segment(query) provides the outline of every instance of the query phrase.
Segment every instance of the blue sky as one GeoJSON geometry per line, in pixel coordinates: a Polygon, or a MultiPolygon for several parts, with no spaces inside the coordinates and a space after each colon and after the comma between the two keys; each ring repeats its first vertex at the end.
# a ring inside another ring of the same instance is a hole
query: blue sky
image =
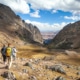
{"type": "Polygon", "coordinates": [[[43,32],[44,31],[58,31],[62,29],[63,27],[69,23],[72,23],[76,21],[80,20],[80,0],[0,0],[0,3],[2,3],[8,6],[18,15],[24,20],[28,23],[32,23],[32,24],[37,26],[39,29],[39,30],[43,32]]]}

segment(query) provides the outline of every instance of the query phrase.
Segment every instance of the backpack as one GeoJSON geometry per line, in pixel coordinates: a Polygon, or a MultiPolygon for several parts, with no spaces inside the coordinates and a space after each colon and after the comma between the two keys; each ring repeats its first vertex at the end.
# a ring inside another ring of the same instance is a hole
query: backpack
{"type": "Polygon", "coordinates": [[[1,50],[2,55],[5,55],[6,51],[6,48],[4,46],[1,50]]]}
{"type": "Polygon", "coordinates": [[[12,53],[16,53],[15,48],[12,48],[12,53]]]}
{"type": "Polygon", "coordinates": [[[15,48],[12,48],[12,56],[15,56],[16,54],[15,48]]]}
{"type": "Polygon", "coordinates": [[[6,49],[6,56],[9,56],[7,57],[11,56],[12,50],[12,48],[8,47],[6,49]]]}

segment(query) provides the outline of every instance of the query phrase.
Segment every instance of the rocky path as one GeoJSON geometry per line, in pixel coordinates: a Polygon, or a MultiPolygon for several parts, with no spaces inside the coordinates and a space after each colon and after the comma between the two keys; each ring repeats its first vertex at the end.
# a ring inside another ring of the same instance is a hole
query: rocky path
{"type": "Polygon", "coordinates": [[[5,67],[5,65],[2,60],[2,58],[0,58],[0,76],[1,74],[2,73],[7,70],[5,67]]]}

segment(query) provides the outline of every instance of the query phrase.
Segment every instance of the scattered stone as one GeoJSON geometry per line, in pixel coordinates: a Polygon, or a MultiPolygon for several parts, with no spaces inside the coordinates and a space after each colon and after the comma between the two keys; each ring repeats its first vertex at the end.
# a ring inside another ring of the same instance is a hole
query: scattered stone
{"type": "Polygon", "coordinates": [[[41,59],[34,59],[33,64],[37,64],[36,65],[40,63],[41,59]]]}
{"type": "Polygon", "coordinates": [[[17,67],[18,66],[17,63],[13,63],[13,65],[12,63],[13,67],[17,67]]]}
{"type": "Polygon", "coordinates": [[[69,65],[67,65],[67,68],[69,68],[73,69],[73,66],[69,65]]]}
{"type": "Polygon", "coordinates": [[[58,65],[48,66],[46,64],[46,69],[50,69],[50,70],[59,72],[63,74],[67,74],[66,73],[62,67],[63,66],[58,65]]]}
{"type": "Polygon", "coordinates": [[[52,56],[46,56],[42,59],[46,61],[53,60],[54,60],[54,57],[52,56]]]}
{"type": "Polygon", "coordinates": [[[77,72],[77,75],[80,75],[80,72],[77,72]]]}
{"type": "Polygon", "coordinates": [[[33,62],[33,60],[31,59],[29,59],[29,62],[33,62]]]}
{"type": "Polygon", "coordinates": [[[23,74],[24,73],[27,73],[29,71],[26,69],[22,69],[23,74]]]}
{"type": "Polygon", "coordinates": [[[30,76],[29,79],[30,80],[36,80],[38,79],[34,76],[30,76]]]}
{"type": "Polygon", "coordinates": [[[21,58],[20,57],[21,61],[25,61],[25,58],[21,58]]]}
{"type": "Polygon", "coordinates": [[[10,80],[18,80],[14,77],[16,76],[11,72],[7,71],[5,72],[0,76],[2,76],[7,79],[10,80]]]}
{"type": "Polygon", "coordinates": [[[80,78],[76,79],[79,80],[80,80],[80,78]]]}
{"type": "Polygon", "coordinates": [[[78,53],[75,51],[65,50],[65,54],[71,56],[71,55],[75,55],[75,57],[78,53]]]}
{"type": "Polygon", "coordinates": [[[32,69],[34,69],[31,63],[27,62],[27,63],[23,65],[26,66],[27,66],[31,68],[32,69]]]}
{"type": "Polygon", "coordinates": [[[70,76],[70,78],[74,80],[73,76],[70,76]]]}
{"type": "Polygon", "coordinates": [[[66,80],[66,79],[60,76],[58,77],[51,80],[66,80]]]}
{"type": "Polygon", "coordinates": [[[32,64],[28,62],[25,64],[23,65],[26,66],[32,67],[32,64]]]}

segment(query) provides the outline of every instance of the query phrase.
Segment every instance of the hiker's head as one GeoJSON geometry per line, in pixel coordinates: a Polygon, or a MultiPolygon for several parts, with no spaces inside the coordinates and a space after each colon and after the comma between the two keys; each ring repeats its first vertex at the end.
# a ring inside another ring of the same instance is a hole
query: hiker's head
{"type": "Polygon", "coordinates": [[[10,45],[12,44],[8,43],[8,47],[12,46],[10,45]]]}
{"type": "Polygon", "coordinates": [[[5,47],[5,44],[2,46],[5,47]]]}

